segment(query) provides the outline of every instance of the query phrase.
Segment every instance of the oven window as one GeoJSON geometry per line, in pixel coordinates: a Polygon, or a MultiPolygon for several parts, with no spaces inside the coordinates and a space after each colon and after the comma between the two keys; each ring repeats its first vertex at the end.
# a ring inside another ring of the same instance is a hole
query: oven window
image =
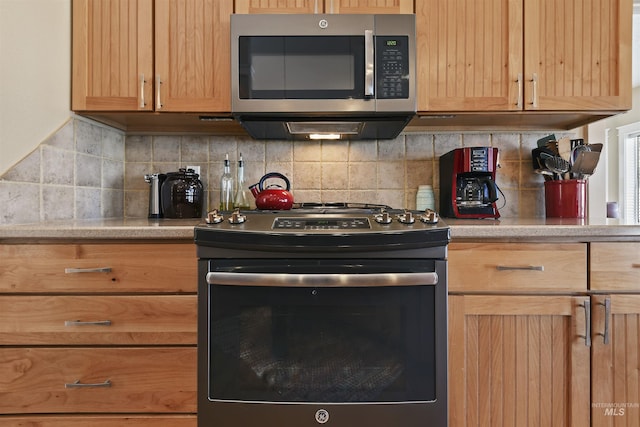
{"type": "Polygon", "coordinates": [[[279,36],[245,36],[239,38],[239,95],[241,99],[346,99],[353,98],[362,99],[364,95],[364,36],[324,36],[320,37],[308,36],[285,37],[279,36]]]}
{"type": "Polygon", "coordinates": [[[429,285],[358,288],[330,287],[319,288],[210,285],[209,303],[210,307],[209,396],[210,400],[290,402],[409,402],[435,400],[435,287],[429,285]]]}

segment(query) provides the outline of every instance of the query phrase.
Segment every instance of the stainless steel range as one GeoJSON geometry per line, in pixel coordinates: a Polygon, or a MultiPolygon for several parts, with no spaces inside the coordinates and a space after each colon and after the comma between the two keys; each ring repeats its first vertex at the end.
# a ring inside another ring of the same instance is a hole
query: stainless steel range
{"type": "Polygon", "coordinates": [[[447,247],[450,229],[432,212],[394,210],[385,206],[357,204],[304,205],[289,211],[246,211],[221,214],[210,212],[206,223],[195,228],[195,237],[199,255],[198,427],[299,427],[324,425],[335,427],[442,427],[447,425],[447,247]]]}

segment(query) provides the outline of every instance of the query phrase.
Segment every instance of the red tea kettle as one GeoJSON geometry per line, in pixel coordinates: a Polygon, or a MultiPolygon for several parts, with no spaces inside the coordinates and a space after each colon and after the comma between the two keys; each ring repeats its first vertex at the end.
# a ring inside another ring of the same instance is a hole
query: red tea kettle
{"type": "Polygon", "coordinates": [[[283,175],[276,172],[271,172],[263,176],[258,183],[251,185],[249,188],[255,199],[257,209],[266,210],[290,210],[294,201],[293,196],[290,192],[290,181],[283,175]],[[285,189],[277,185],[270,185],[265,189],[263,186],[264,182],[270,178],[280,178],[287,184],[285,189]]]}

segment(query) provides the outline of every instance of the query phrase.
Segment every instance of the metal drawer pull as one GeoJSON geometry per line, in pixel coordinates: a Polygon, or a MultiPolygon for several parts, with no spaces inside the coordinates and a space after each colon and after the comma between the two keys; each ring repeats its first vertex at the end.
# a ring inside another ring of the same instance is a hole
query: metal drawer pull
{"type": "Polygon", "coordinates": [[[499,265],[495,268],[499,271],[523,270],[530,271],[544,271],[544,266],[505,266],[499,265]]]}
{"type": "Polygon", "coordinates": [[[437,285],[439,276],[435,272],[413,273],[391,273],[369,274],[286,274],[209,272],[206,277],[208,284],[248,286],[295,286],[306,287],[327,286],[350,287],[364,286],[368,287],[383,286],[437,285]]]}
{"type": "Polygon", "coordinates": [[[586,300],[581,305],[585,310],[585,335],[580,337],[585,338],[585,346],[590,347],[591,345],[591,307],[590,300],[586,300]]]}
{"type": "Polygon", "coordinates": [[[112,267],[99,267],[97,268],[85,268],[87,269],[79,268],[65,268],[65,272],[66,274],[87,273],[108,273],[112,271],[112,267]]]}
{"type": "Polygon", "coordinates": [[[632,263],[631,267],[634,268],[640,268],[640,263],[632,263]]]}
{"type": "Polygon", "coordinates": [[[112,322],[110,320],[98,321],[88,321],[72,320],[68,320],[64,322],[65,327],[72,326],[111,326],[112,322]]]}
{"type": "Polygon", "coordinates": [[[603,344],[609,344],[610,339],[610,335],[609,331],[610,327],[611,303],[610,298],[605,298],[604,303],[600,303],[598,304],[605,307],[604,333],[597,334],[603,336],[603,344]]]}
{"type": "Polygon", "coordinates": [[[102,383],[81,383],[80,380],[77,380],[73,383],[65,383],[65,388],[74,388],[105,387],[111,387],[112,384],[109,378],[102,383]]]}

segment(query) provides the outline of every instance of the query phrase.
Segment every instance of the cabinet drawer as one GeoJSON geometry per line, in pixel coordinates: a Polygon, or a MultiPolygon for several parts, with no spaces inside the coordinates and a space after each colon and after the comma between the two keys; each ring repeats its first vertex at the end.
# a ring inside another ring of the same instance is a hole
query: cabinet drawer
{"type": "Polygon", "coordinates": [[[58,292],[196,292],[197,286],[197,262],[195,245],[187,243],[173,244],[68,244],[0,245],[0,293],[9,292],[21,293],[58,292]]]}
{"type": "Polygon", "coordinates": [[[162,413],[173,412],[196,413],[196,347],[173,348],[157,347],[153,348],[0,348],[0,413],[10,414],[21,413],[162,413]]]}
{"type": "Polygon", "coordinates": [[[79,345],[93,344],[106,345],[165,344],[196,344],[197,312],[197,295],[147,295],[125,296],[88,295],[80,296],[23,296],[5,295],[0,297],[0,345],[52,345],[56,344],[79,345]]]}
{"type": "Polygon", "coordinates": [[[554,292],[584,292],[587,288],[587,245],[582,243],[558,244],[482,243],[451,243],[449,247],[449,290],[456,292],[492,291],[501,292],[537,291],[554,292]]]}
{"type": "Polygon", "coordinates": [[[636,291],[640,290],[640,242],[593,242],[590,247],[590,289],[595,290],[618,291],[636,291]]]}
{"type": "Polygon", "coordinates": [[[102,416],[14,416],[4,416],[0,415],[0,425],[4,427],[196,427],[197,420],[195,415],[176,415],[154,416],[110,416],[106,415],[102,416]]]}

